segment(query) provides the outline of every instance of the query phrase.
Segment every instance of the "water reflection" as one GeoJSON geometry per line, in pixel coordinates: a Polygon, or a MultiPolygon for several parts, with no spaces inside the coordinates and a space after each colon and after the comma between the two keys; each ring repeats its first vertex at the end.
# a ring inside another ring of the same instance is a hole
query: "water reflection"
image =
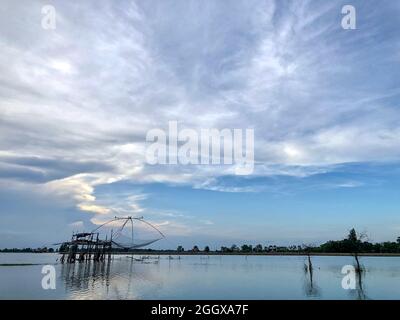
{"type": "Polygon", "coordinates": [[[360,300],[364,300],[368,299],[368,298],[365,291],[364,283],[364,279],[366,276],[367,271],[365,267],[360,265],[358,262],[354,267],[355,267],[356,282],[356,288],[351,294],[356,296],[355,299],[360,300]]]}
{"type": "Polygon", "coordinates": [[[135,282],[146,282],[148,285],[152,283],[152,288],[159,287],[159,282],[153,278],[151,272],[144,266],[151,265],[153,267],[158,265],[158,261],[147,261],[140,259],[129,257],[117,257],[103,262],[99,262],[87,260],[78,263],[66,264],[61,264],[61,278],[65,288],[66,292],[71,294],[71,298],[76,298],[95,299],[99,298],[116,299],[130,299],[138,297],[137,288],[135,288],[135,282]]]}
{"type": "Polygon", "coordinates": [[[86,292],[90,289],[94,288],[97,282],[99,282],[107,288],[109,287],[110,279],[111,260],[104,262],[95,262],[90,260],[85,262],[62,264],[61,267],[61,276],[65,284],[65,288],[70,291],[79,291],[86,292]]]}
{"type": "MultiPolygon", "coordinates": [[[[20,257],[0,256],[4,264],[13,262],[36,263],[31,266],[0,266],[0,298],[45,299],[400,299],[400,257],[362,257],[361,261],[366,265],[361,273],[356,273],[356,290],[343,290],[342,281],[344,276],[341,272],[344,265],[351,265],[355,262],[353,257],[332,256],[328,257],[311,256],[310,260],[303,256],[190,256],[161,256],[160,259],[115,255],[111,261],[100,262],[88,261],[71,264],[55,264],[57,277],[57,290],[43,290],[40,285],[42,279],[41,266],[45,263],[50,263],[50,256],[26,255],[20,257]]],[[[54,255],[52,259],[54,264],[58,256],[54,255]]]]}
{"type": "Polygon", "coordinates": [[[81,296],[90,291],[94,291],[98,285],[105,288],[108,295],[108,291],[110,283],[110,275],[111,261],[105,262],[97,262],[89,260],[90,261],[79,262],[81,263],[65,264],[61,265],[61,277],[64,283],[66,291],[74,293],[79,292],[81,296]]]}
{"type": "Polygon", "coordinates": [[[305,295],[308,297],[319,297],[320,295],[320,290],[318,286],[316,285],[314,277],[314,267],[311,258],[308,254],[307,259],[307,260],[304,265],[304,281],[303,288],[304,286],[305,295]]]}
{"type": "Polygon", "coordinates": [[[357,285],[356,289],[358,298],[358,300],[363,300],[367,299],[363,285],[363,278],[365,274],[365,271],[363,270],[359,271],[361,272],[357,272],[357,285]]]}

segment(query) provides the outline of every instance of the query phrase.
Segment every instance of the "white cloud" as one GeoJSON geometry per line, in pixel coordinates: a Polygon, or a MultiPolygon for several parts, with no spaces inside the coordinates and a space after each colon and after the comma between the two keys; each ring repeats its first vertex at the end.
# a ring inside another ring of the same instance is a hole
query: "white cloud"
{"type": "MultiPolygon", "coordinates": [[[[193,128],[255,128],[255,176],[284,174],[301,177],[328,171],[343,162],[400,160],[400,116],[393,101],[399,93],[396,88],[389,90],[379,85],[384,76],[391,78],[384,83],[392,87],[397,74],[368,74],[369,66],[376,61],[375,52],[362,42],[372,31],[360,31],[350,39],[352,43],[360,43],[359,47],[349,44],[350,40],[340,33],[336,5],[306,1],[283,3],[272,1],[250,3],[238,1],[228,7],[225,3],[181,2],[105,2],[104,6],[94,6],[90,3],[73,4],[57,2],[55,6],[60,19],[56,30],[49,32],[41,29],[35,12],[40,14],[40,3],[11,1],[6,4],[14,14],[1,10],[0,26],[4,34],[1,40],[0,75],[0,135],[0,162],[5,155],[68,162],[72,167],[71,172],[34,164],[1,164],[1,168],[21,174],[28,169],[32,177],[39,177],[47,192],[71,198],[79,209],[108,216],[117,213],[146,213],[146,209],[140,205],[141,198],[124,198],[121,203],[107,202],[94,196],[97,185],[127,180],[139,183],[158,183],[181,184],[223,192],[255,192],[258,188],[218,185],[215,178],[232,173],[228,167],[149,166],[144,163],[145,137],[148,129],[166,127],[169,120],[178,120],[183,126],[193,128]],[[104,166],[94,170],[81,169],[82,162],[99,163],[104,166]],[[164,10],[171,5],[175,10],[164,10]]],[[[388,57],[393,48],[387,42],[388,57]]]]}
{"type": "Polygon", "coordinates": [[[110,209],[106,208],[102,206],[90,204],[80,203],[79,205],[78,203],[78,208],[83,211],[86,211],[98,214],[106,214],[110,213],[110,209]]]}

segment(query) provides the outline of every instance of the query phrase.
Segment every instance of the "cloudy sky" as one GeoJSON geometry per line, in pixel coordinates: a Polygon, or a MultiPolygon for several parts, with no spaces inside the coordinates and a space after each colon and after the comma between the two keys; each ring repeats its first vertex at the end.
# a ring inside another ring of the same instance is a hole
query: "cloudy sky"
{"type": "Polygon", "coordinates": [[[367,233],[372,241],[394,240],[400,234],[399,195],[400,179],[400,32],[400,1],[257,1],[196,1],[180,0],[158,1],[5,1],[0,7],[0,247],[48,245],[69,237],[72,231],[93,229],[99,223],[115,216],[142,216],[159,227],[168,238],[154,247],[206,245],[218,246],[244,242],[270,244],[315,243],[341,237],[353,226],[367,233]],[[166,129],[171,120],[178,121],[180,128],[255,129],[255,167],[252,175],[236,176],[229,166],[150,165],[145,163],[146,133],[153,128],[166,129]],[[344,30],[341,25],[342,6],[350,3],[356,8],[357,30],[344,30]],[[42,29],[42,7],[49,3],[56,9],[56,29],[42,29]]]}

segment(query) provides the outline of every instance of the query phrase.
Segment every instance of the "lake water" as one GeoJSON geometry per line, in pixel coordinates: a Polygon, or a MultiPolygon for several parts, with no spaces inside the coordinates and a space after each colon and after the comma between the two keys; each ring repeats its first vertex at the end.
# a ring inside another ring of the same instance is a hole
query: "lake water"
{"type": "Polygon", "coordinates": [[[161,255],[159,260],[151,259],[137,261],[125,255],[115,255],[109,263],[88,263],[62,264],[57,262],[59,254],[0,253],[0,299],[400,299],[400,257],[360,257],[365,270],[361,283],[357,279],[357,287],[354,291],[342,289],[342,280],[344,276],[341,272],[343,265],[353,265],[353,257],[312,257],[313,269],[312,284],[309,273],[304,270],[305,256],[182,256],[171,259],[161,255]],[[44,290],[41,284],[43,276],[42,267],[47,264],[54,265],[56,272],[56,290],[44,290]]]}

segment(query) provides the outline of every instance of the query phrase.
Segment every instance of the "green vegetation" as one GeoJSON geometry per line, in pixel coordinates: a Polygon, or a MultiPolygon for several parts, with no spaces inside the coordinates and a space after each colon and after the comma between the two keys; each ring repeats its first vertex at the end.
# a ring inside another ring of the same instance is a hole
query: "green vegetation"
{"type": "MultiPolygon", "coordinates": [[[[174,250],[169,249],[165,250],[143,249],[127,250],[129,249],[113,249],[112,251],[116,253],[133,252],[143,253],[146,252],[160,252],[199,253],[203,252],[208,253],[239,253],[243,254],[262,253],[287,253],[316,254],[320,253],[339,254],[353,254],[356,258],[358,254],[393,254],[400,253],[400,237],[397,238],[395,242],[372,243],[367,241],[365,234],[357,234],[354,228],[349,231],[348,236],[342,240],[330,240],[318,246],[307,245],[278,246],[274,245],[264,246],[260,244],[254,245],[248,244],[244,244],[240,246],[234,244],[229,247],[222,246],[219,250],[211,250],[209,246],[205,246],[202,251],[196,244],[193,248],[186,251],[183,246],[179,246],[174,250]]],[[[55,250],[52,248],[27,248],[19,249],[15,248],[11,249],[0,249],[0,252],[30,252],[34,253],[57,252],[63,252],[68,251],[67,247],[62,245],[59,249],[55,250]]]]}
{"type": "Polygon", "coordinates": [[[271,253],[276,252],[285,253],[289,252],[310,253],[344,253],[356,255],[356,254],[369,253],[400,253],[400,237],[397,238],[395,242],[372,243],[365,240],[365,234],[358,234],[353,227],[345,239],[341,240],[331,240],[324,243],[319,246],[305,245],[279,246],[274,245],[264,246],[258,244],[254,246],[250,244],[242,244],[240,247],[234,244],[230,247],[223,246],[217,251],[225,253],[271,253]]]}
{"type": "Polygon", "coordinates": [[[0,252],[13,253],[52,253],[58,251],[51,248],[44,247],[42,248],[24,248],[20,249],[16,248],[8,248],[0,249],[0,252]]]}

